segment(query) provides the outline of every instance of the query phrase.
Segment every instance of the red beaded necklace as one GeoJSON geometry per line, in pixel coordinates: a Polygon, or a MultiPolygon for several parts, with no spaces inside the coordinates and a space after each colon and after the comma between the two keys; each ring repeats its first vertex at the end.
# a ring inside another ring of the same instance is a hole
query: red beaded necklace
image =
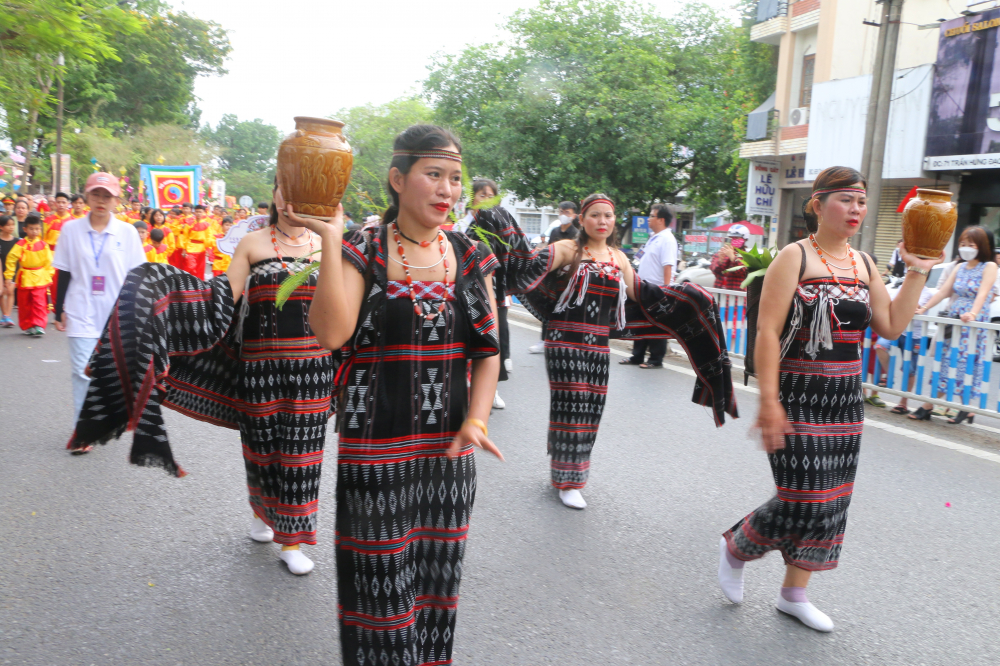
{"type": "MultiPolygon", "coordinates": [[[[843,286],[833,271],[816,240],[814,235],[810,234],[809,239],[814,249],[836,284],[842,288],[843,286]]],[[[857,288],[860,286],[860,281],[855,258],[849,244],[847,244],[848,254],[851,260],[851,265],[854,275],[854,287],[857,288]]]]}
{"type": "MultiPolygon", "coordinates": [[[[429,320],[444,312],[446,307],[446,300],[442,300],[437,313],[432,312],[424,315],[419,304],[415,291],[409,265],[400,238],[400,233],[396,224],[392,222],[391,226],[394,240],[401,259],[400,263],[403,267],[412,302],[417,316],[422,316],[429,320]]],[[[446,298],[448,291],[448,281],[449,265],[447,259],[446,237],[439,228],[437,237],[444,267],[444,293],[446,298]]],[[[418,244],[425,247],[429,246],[432,241],[424,241],[418,244]]]]}
{"type": "Polygon", "coordinates": [[[617,263],[615,260],[613,252],[608,248],[609,256],[609,262],[601,262],[596,259],[592,254],[588,246],[584,245],[583,248],[583,252],[586,258],[596,263],[608,263],[617,268],[617,263]]]}
{"type": "MultiPolygon", "coordinates": [[[[278,260],[281,264],[283,270],[288,270],[288,266],[284,260],[283,255],[279,247],[276,235],[275,234],[275,225],[271,225],[270,232],[273,247],[274,247],[278,260]]],[[[309,235],[309,254],[311,254],[313,249],[312,242],[312,234],[307,231],[309,235]]]]}

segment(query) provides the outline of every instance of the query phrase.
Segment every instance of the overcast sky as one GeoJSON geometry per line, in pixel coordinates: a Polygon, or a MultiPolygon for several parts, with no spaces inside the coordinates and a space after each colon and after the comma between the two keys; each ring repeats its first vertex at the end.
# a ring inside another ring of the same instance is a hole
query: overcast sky
{"type": "MultiPolygon", "coordinates": [[[[418,90],[435,53],[458,53],[465,45],[496,41],[504,35],[499,26],[515,10],[536,5],[536,0],[494,0],[454,3],[400,0],[172,0],[174,6],[198,17],[217,22],[227,29],[233,47],[224,77],[200,78],[195,86],[203,121],[214,124],[226,113],[235,113],[241,120],[259,118],[278,127],[284,134],[293,128],[295,115],[328,116],[340,109],[370,103],[380,104],[418,90]]],[[[650,2],[662,15],[673,15],[684,3],[679,0],[654,0],[650,2]]],[[[734,4],[728,0],[710,0],[710,4],[724,8],[734,4]]]]}

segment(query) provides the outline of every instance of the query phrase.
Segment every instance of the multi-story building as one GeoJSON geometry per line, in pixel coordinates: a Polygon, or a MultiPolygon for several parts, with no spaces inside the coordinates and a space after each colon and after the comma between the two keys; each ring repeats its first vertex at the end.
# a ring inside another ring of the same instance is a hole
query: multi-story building
{"type": "MultiPolygon", "coordinates": [[[[817,173],[836,164],[860,169],[878,29],[862,21],[879,22],[882,6],[872,0],[758,0],[757,22],[751,29],[751,40],[779,47],[775,93],[748,117],[747,140],[740,147],[740,156],[770,167],[778,175],[775,196],[762,200],[772,216],[769,227],[772,242],[780,246],[806,235],[802,209],[817,173]]],[[[875,256],[884,266],[901,234],[901,214],[896,210],[914,185],[958,191],[958,178],[925,170],[924,153],[938,45],[937,21],[956,15],[946,0],[908,0],[903,3],[883,175],[882,201],[878,211],[869,211],[866,224],[876,223],[875,256]]],[[[755,165],[751,162],[751,185],[755,165]]]]}

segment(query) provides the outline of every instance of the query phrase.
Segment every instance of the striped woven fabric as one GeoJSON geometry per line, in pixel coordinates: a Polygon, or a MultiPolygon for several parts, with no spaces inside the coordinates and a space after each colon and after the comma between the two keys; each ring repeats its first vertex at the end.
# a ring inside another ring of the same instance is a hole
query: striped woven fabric
{"type": "MultiPolygon", "coordinates": [[[[772,550],[780,551],[786,563],[811,571],[833,569],[838,564],[857,467],[864,417],[859,343],[871,318],[867,289],[844,291],[827,278],[805,281],[794,298],[804,291],[816,304],[825,302],[817,296],[825,290],[834,310],[830,321],[842,323],[839,329],[834,328],[833,349],[821,349],[815,359],[806,352],[808,338],[796,335],[780,366],[779,395],[795,433],[785,437],[785,448],[769,455],[777,495],[741,520],[724,534],[731,553],[741,560],[757,559],[772,550]]],[[[814,310],[809,308],[800,330],[809,331],[814,310]]]]}
{"type": "Polygon", "coordinates": [[[342,651],[344,665],[408,664],[414,666],[451,663],[462,562],[476,486],[475,458],[470,444],[451,459],[446,454],[468,411],[467,361],[499,353],[499,342],[484,283],[496,261],[485,246],[476,246],[462,233],[445,232],[459,259],[456,282],[450,284],[443,312],[438,310],[445,292],[443,283],[426,282],[419,286],[421,315],[416,314],[407,289],[392,287],[386,278],[384,227],[370,232],[361,231],[345,235],[343,256],[368,278],[368,292],[348,359],[341,372],[336,532],[342,651]]]}

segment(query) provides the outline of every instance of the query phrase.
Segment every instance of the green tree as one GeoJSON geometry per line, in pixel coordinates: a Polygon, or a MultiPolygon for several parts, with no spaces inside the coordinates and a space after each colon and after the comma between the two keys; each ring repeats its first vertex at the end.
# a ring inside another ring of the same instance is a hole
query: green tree
{"type": "Polygon", "coordinates": [[[234,114],[225,114],[214,129],[208,124],[202,129],[202,133],[209,142],[217,146],[219,153],[218,163],[222,170],[231,170],[273,172],[276,162],[277,151],[282,137],[277,128],[258,119],[250,121],[240,121],[234,114]]]}
{"type": "MultiPolygon", "coordinates": [[[[157,164],[162,156],[164,164],[177,165],[187,163],[205,165],[207,176],[212,174],[211,166],[216,158],[216,151],[198,132],[186,127],[165,124],[143,127],[133,134],[117,135],[106,127],[77,125],[75,121],[69,121],[63,139],[63,150],[71,156],[71,170],[74,188],[79,191],[85,179],[92,170],[90,160],[95,158],[103,170],[116,174],[124,167],[133,187],[138,183],[139,164],[157,164]]],[[[52,141],[54,137],[48,136],[47,140],[52,141]]]]}
{"type": "Polygon", "coordinates": [[[64,74],[64,62],[98,63],[117,59],[117,39],[136,33],[139,27],[135,14],[123,7],[124,3],[110,3],[105,0],[4,0],[0,5],[0,99],[6,120],[3,130],[12,143],[24,145],[27,149],[25,172],[31,174],[31,161],[38,148],[38,118],[50,109],[53,102],[52,90],[58,76],[64,74]]]}
{"type": "Polygon", "coordinates": [[[601,190],[616,200],[621,208],[647,209],[655,201],[673,202],[682,196],[704,207],[723,205],[739,189],[734,162],[738,147],[734,125],[754,95],[744,92],[740,60],[740,28],[705,4],[688,4],[672,19],[663,18],[644,6],[607,0],[542,0],[536,8],[517,12],[505,25],[513,38],[507,43],[470,47],[457,56],[438,59],[424,87],[435,104],[437,121],[460,130],[471,171],[494,176],[520,197],[546,203],[579,198],[601,190]]]}
{"type": "Polygon", "coordinates": [[[344,133],[352,147],[354,159],[350,185],[343,201],[345,208],[357,220],[365,213],[374,212],[375,206],[381,206],[395,137],[411,125],[432,122],[433,112],[424,101],[417,98],[408,97],[395,100],[382,105],[368,105],[343,109],[330,117],[345,122],[344,133]]]}
{"type": "MultiPolygon", "coordinates": [[[[196,18],[184,12],[173,12],[161,2],[144,2],[136,13],[139,29],[116,37],[117,59],[92,62],[72,60],[65,77],[65,105],[68,112],[82,124],[108,126],[118,133],[128,132],[145,125],[173,124],[197,127],[200,113],[195,105],[194,82],[198,76],[225,75],[224,62],[232,49],[226,31],[216,23],[196,18]]],[[[54,118],[46,118],[47,124],[54,127],[54,118]]]]}
{"type": "Polygon", "coordinates": [[[218,153],[217,163],[219,167],[213,175],[226,181],[228,195],[239,197],[245,195],[251,196],[255,201],[270,200],[275,172],[277,152],[281,139],[279,129],[258,119],[250,121],[240,121],[236,115],[226,114],[214,128],[210,124],[202,128],[201,135],[218,153]]]}
{"type": "Polygon", "coordinates": [[[238,199],[245,195],[250,196],[254,201],[254,206],[259,201],[271,202],[274,178],[273,171],[269,174],[239,170],[216,171],[213,175],[226,181],[226,192],[228,196],[233,196],[238,199]]]}

